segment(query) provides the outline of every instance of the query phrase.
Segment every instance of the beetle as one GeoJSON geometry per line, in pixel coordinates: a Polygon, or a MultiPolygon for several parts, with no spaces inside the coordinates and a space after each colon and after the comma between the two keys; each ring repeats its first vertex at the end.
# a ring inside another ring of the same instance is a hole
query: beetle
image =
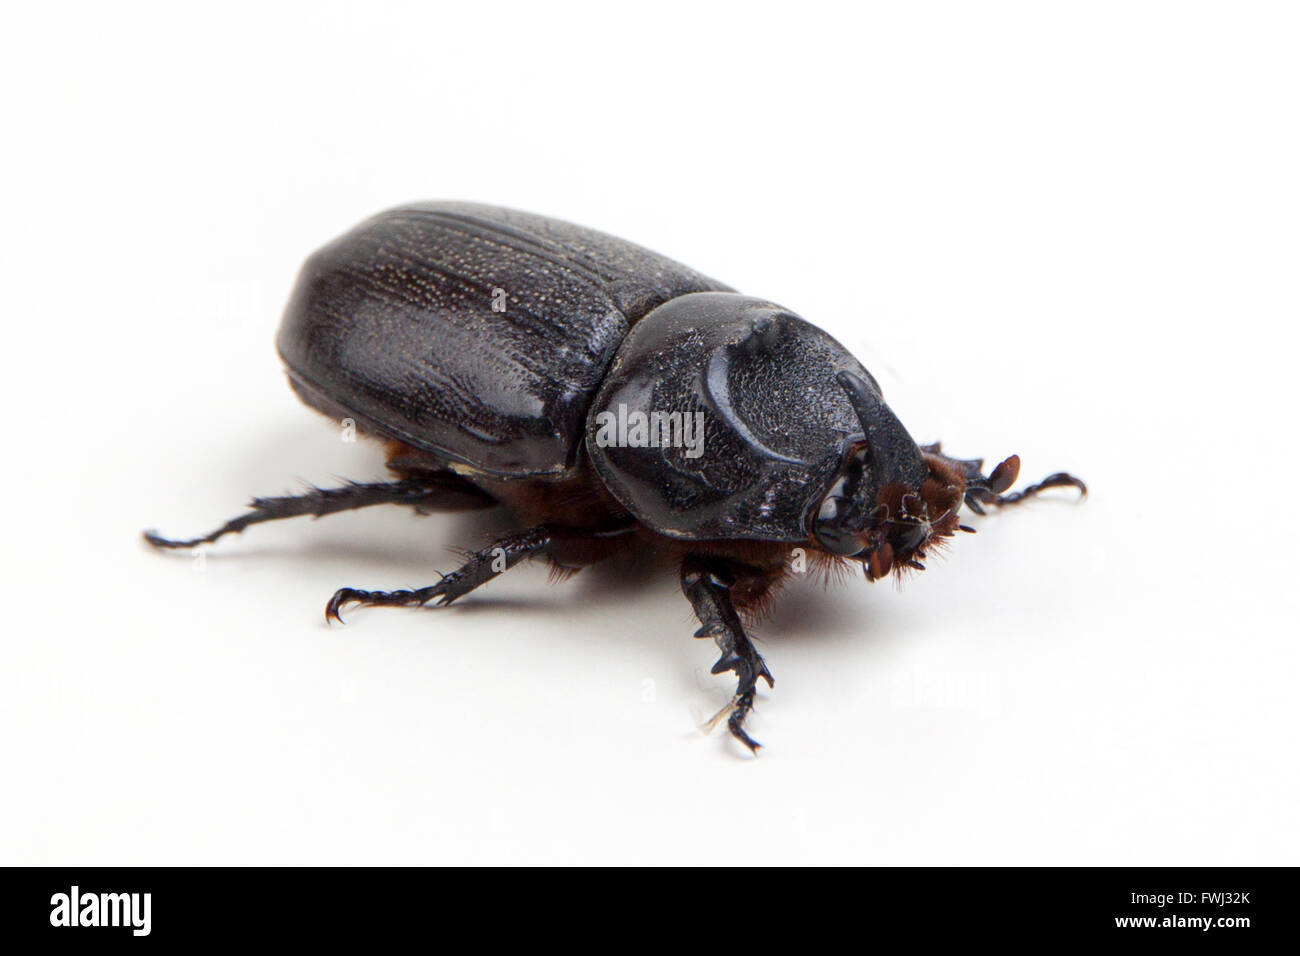
{"type": "Polygon", "coordinates": [[[179,541],[144,532],[158,548],[193,548],[262,522],[390,504],[413,506],[422,513],[507,507],[518,526],[427,587],[384,592],[342,587],[326,604],[326,620],[340,622],[346,606],[446,606],[527,558],[542,556],[564,574],[624,552],[651,552],[673,563],[700,625],[694,637],[714,639],[721,653],[711,673],[733,673],[737,688],[717,718],[752,752],[760,746],[744,728],[759,682],[775,683],[745,627],[768,608],[799,553],[823,569],[859,566],[869,581],[924,568],[921,559],[961,529],[959,510],[1012,505],[1055,486],[1088,490],[1081,480],[1062,471],[1013,494],[1020,461],[1014,454],[984,475],[982,460],[949,457],[938,444],[918,445],[884,400],[874,377],[833,337],[778,304],[748,296],[645,248],[597,231],[542,216],[484,204],[427,201],[381,212],[316,252],[303,265],[276,339],[291,387],[307,405],[385,443],[392,480],[253,499],[250,510],[202,537],[179,541]]]}

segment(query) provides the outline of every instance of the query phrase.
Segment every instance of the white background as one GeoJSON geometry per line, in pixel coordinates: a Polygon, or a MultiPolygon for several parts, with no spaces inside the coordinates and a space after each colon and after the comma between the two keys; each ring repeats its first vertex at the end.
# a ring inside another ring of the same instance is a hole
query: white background
{"type": "Polygon", "coordinates": [[[821,6],[367,4],[31,5],[9,11],[0,45],[5,441],[0,699],[0,862],[62,864],[455,862],[1297,864],[1297,763],[1294,360],[1300,243],[1297,18],[1285,4],[1144,3],[821,6]],[[383,475],[378,448],[346,443],[287,389],[271,341],[300,260],[374,210],[431,197],[473,199],[554,215],[630,238],[822,324],[864,360],[915,437],[995,460],[1018,451],[1028,479],[1069,467],[1094,489],[1082,506],[1065,494],[989,519],[907,587],[797,583],[757,634],[777,680],[752,721],[761,757],[694,729],[728,694],[673,579],[599,570],[551,587],[541,566],[519,569],[450,611],[354,610],[347,627],[326,628],[321,609],[334,588],[420,586],[454,563],[446,548],[481,541],[482,524],[392,509],[264,526],[212,548],[205,562],[147,551],[138,532],[200,533],[240,510],[248,495],[383,475]]]}

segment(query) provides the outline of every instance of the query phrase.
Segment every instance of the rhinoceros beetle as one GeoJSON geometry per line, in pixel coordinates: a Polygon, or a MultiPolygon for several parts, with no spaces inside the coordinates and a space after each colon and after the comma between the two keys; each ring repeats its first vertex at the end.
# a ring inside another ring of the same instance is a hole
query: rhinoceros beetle
{"type": "Polygon", "coordinates": [[[387,504],[411,505],[423,513],[506,506],[520,529],[471,554],[463,566],[425,588],[384,592],[342,588],[326,604],[327,621],[350,605],[448,605],[526,558],[544,555],[558,570],[575,570],[624,551],[651,552],[672,561],[701,625],[695,636],[714,639],[722,654],[712,673],[734,672],[737,691],[718,717],[751,750],[759,746],[743,729],[759,680],[774,681],[745,629],[789,575],[796,552],[825,569],[856,563],[870,581],[924,566],[920,559],[960,529],[958,510],[1010,505],[1054,486],[1086,487],[1070,474],[1058,473],[1015,494],[1006,494],[1019,475],[1016,455],[984,474],[981,461],[948,457],[937,444],[919,447],[886,403],[874,377],[832,337],[778,304],[745,295],[674,261],[612,236],[542,216],[477,203],[429,202],[383,211],[318,251],[304,263],[276,342],[291,385],[306,404],[387,443],[387,464],[395,479],[253,500],[249,511],[199,539],[171,540],[146,531],[147,541],[161,548],[192,548],[265,521],[387,504]]]}

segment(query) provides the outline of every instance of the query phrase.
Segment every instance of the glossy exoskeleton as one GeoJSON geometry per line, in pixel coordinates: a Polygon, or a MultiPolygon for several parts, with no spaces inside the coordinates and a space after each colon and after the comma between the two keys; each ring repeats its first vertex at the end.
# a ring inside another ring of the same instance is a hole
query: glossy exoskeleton
{"type": "Polygon", "coordinates": [[[326,618],[338,620],[345,605],[447,605],[527,557],[544,556],[559,569],[578,569],[623,551],[650,551],[672,560],[701,625],[695,636],[713,638],[722,652],[712,673],[734,672],[737,690],[723,713],[732,734],[751,749],[758,746],[743,728],[759,680],[773,681],[742,622],[763,610],[788,574],[795,549],[823,566],[856,561],[872,581],[920,564],[928,550],[960,529],[959,508],[1012,504],[1049,487],[1085,485],[1064,472],[1010,495],[1020,462],[1012,455],[985,476],[981,461],[951,458],[935,445],[918,446],[887,405],[873,376],[831,336],[775,303],[745,296],[674,261],[604,233],[528,213],[479,204],[432,201],[382,212],[315,253],[304,265],[279,330],[278,347],[294,389],[308,405],[388,442],[387,462],[396,479],[252,501],[252,510],[199,539],[173,540],[146,533],[156,547],[194,547],[261,522],[299,515],[322,515],[379,504],[412,505],[422,512],[471,510],[501,505],[512,511],[520,528],[474,553],[462,567],[426,588],[383,592],[342,588],[327,603],[326,618]]]}

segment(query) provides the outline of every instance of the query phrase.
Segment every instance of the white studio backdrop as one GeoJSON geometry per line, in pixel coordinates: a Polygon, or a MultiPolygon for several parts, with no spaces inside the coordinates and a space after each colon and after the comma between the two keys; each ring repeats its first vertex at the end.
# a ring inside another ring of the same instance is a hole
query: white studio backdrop
{"type": "Polygon", "coordinates": [[[52,864],[453,862],[1295,864],[1297,855],[1295,559],[1289,541],[1300,216],[1297,15],[1287,4],[1176,3],[845,5],[87,4],[11,10],[0,45],[3,131],[0,273],[7,442],[0,661],[0,862],[52,864]],[[271,344],[297,266],[315,248],[382,207],[437,197],[522,207],[619,234],[792,309],[836,335],[873,371],[915,437],[995,460],[1019,452],[1026,480],[1070,468],[1093,487],[1082,506],[1063,493],[988,519],[906,586],[796,582],[756,633],[777,681],[751,720],[760,758],[695,728],[729,693],[673,576],[612,567],[549,586],[542,566],[519,568],[449,611],[359,610],[327,629],[321,611],[336,587],[419,587],[501,519],[420,518],[398,508],[262,526],[194,557],[150,553],[138,533],[198,534],[238,512],[249,496],[383,474],[377,447],[353,443],[291,396],[271,344]]]}

